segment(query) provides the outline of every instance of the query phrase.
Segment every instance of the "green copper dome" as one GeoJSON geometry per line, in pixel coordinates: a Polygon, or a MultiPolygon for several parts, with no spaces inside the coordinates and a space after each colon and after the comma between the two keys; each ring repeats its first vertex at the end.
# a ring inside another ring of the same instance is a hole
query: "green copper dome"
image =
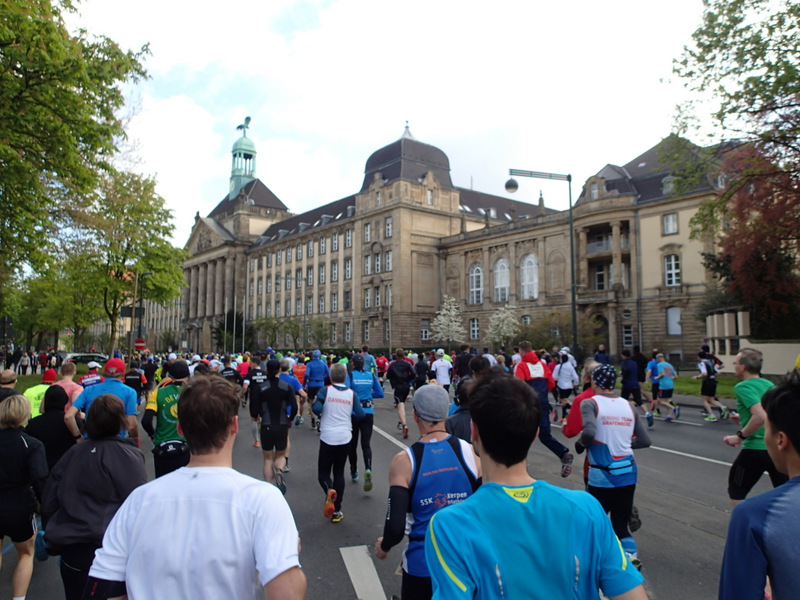
{"type": "Polygon", "coordinates": [[[251,139],[246,137],[241,137],[233,144],[232,149],[233,153],[256,154],[256,150],[255,145],[251,139]]]}

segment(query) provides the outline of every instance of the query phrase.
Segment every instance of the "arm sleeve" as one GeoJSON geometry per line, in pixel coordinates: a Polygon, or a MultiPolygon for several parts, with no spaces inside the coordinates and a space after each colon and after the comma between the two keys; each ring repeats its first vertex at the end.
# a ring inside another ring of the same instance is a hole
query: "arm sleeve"
{"type": "Polygon", "coordinates": [[[753,520],[751,511],[742,510],[740,505],[735,508],[730,519],[720,576],[719,600],[763,600],[768,565],[763,544],[763,519],[753,520]]]}
{"type": "Polygon", "coordinates": [[[36,446],[31,448],[28,455],[28,462],[31,484],[37,499],[40,503],[42,502],[44,489],[48,476],[48,468],[44,446],[41,442],[36,446]]]}
{"type": "Polygon", "coordinates": [[[581,441],[587,447],[594,442],[596,431],[597,404],[592,397],[581,402],[580,407],[583,426],[581,441]]]}
{"type": "MultiPolygon", "coordinates": [[[[464,563],[465,558],[474,563],[475,557],[470,555],[460,542],[460,536],[451,536],[447,535],[444,515],[440,511],[431,518],[425,540],[425,558],[432,579],[434,595],[437,600],[460,599],[473,599],[476,586],[471,578],[471,573],[464,563]]],[[[485,590],[488,597],[495,597],[491,594],[500,590],[485,590]]]]}
{"type": "Polygon", "coordinates": [[[373,374],[373,380],[372,393],[373,399],[378,398],[384,398],[385,394],[383,388],[380,383],[376,375],[373,374]]]}
{"type": "Polygon", "coordinates": [[[651,444],[651,440],[647,428],[644,424],[644,420],[638,417],[634,411],[635,424],[634,427],[634,438],[631,445],[632,449],[645,448],[649,447],[651,444]]]}
{"type": "Polygon", "coordinates": [[[583,428],[583,421],[580,407],[584,401],[581,401],[576,407],[573,401],[573,408],[568,412],[567,421],[562,430],[563,435],[569,438],[571,438],[579,434],[583,428]]]}
{"type": "Polygon", "coordinates": [[[353,412],[357,420],[363,420],[366,414],[363,409],[357,395],[353,391],[353,412]]]}
{"type": "Polygon", "coordinates": [[[409,498],[409,489],[402,486],[391,486],[387,506],[387,512],[384,525],[383,538],[381,544],[381,548],[384,552],[388,552],[391,548],[401,542],[405,534],[405,521],[409,498]]]}
{"type": "Polygon", "coordinates": [[[153,438],[155,431],[152,423],[153,419],[156,415],[156,413],[152,408],[147,408],[143,416],[141,423],[143,428],[149,437],[153,438]]]}

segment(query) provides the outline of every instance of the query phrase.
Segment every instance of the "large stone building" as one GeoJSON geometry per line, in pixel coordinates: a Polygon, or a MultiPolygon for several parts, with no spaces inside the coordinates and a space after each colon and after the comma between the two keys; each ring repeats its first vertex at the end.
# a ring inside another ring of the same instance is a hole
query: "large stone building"
{"type": "MultiPolygon", "coordinates": [[[[371,154],[359,192],[295,215],[255,175],[256,149],[246,134],[234,144],[230,192],[205,219],[198,214],[186,248],[191,256],[184,265],[187,285],[181,300],[169,308],[150,307],[147,320],[152,340],[172,325],[189,348],[202,351],[221,350],[214,345],[210,330],[234,305],[250,323],[266,317],[297,320],[306,330],[305,346],[320,341],[307,336],[312,322],[325,324],[324,346],[401,346],[409,348],[431,345],[429,326],[445,293],[460,300],[469,342],[481,347],[492,313],[508,303],[526,323],[552,311],[569,310],[571,301],[568,211],[547,209],[541,197],[538,204],[530,204],[454,186],[446,153],[413,137],[407,127],[401,138],[371,154]]],[[[664,348],[675,357],[692,356],[706,328],[693,312],[711,279],[699,260],[705,245],[689,237],[689,221],[700,203],[716,190],[710,179],[693,192],[674,194],[669,166],[664,166],[661,143],[623,166],[608,165],[587,180],[574,208],[576,299],[579,311],[598,316],[612,354],[635,344],[664,348]]],[[[291,347],[292,339],[284,333],[278,346],[291,347]]]]}

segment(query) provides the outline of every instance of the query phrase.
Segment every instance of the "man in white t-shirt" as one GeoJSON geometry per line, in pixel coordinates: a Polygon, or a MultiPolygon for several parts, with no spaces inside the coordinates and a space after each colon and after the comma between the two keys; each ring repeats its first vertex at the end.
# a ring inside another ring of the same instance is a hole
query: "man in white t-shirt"
{"type": "Polygon", "coordinates": [[[291,510],[280,491],[274,486],[239,473],[232,468],[233,445],[238,428],[239,395],[234,386],[222,377],[198,377],[185,387],[178,401],[178,431],[189,443],[191,458],[187,466],[137,488],[120,508],[110,523],[91,569],[84,599],[126,598],[130,600],[216,598],[256,599],[277,598],[294,600],[304,598],[307,582],[299,563],[299,537],[291,510]]]}
{"type": "Polygon", "coordinates": [[[444,350],[440,348],[436,351],[437,360],[433,362],[431,367],[435,374],[437,383],[443,386],[446,391],[449,391],[449,387],[451,382],[451,377],[450,373],[453,367],[451,363],[444,358],[444,350]]]}

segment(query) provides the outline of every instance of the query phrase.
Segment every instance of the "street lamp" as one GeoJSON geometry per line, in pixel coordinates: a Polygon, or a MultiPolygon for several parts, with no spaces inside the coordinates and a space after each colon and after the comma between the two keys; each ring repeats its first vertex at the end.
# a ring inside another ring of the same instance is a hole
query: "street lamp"
{"type": "Polygon", "coordinates": [[[572,332],[572,345],[571,349],[573,353],[577,351],[577,316],[576,293],[575,261],[574,246],[574,228],[572,198],[571,184],[572,178],[571,174],[561,174],[514,169],[510,169],[509,173],[511,177],[505,184],[506,192],[513,193],[519,189],[519,183],[513,178],[514,176],[563,181],[568,182],[569,198],[569,230],[570,252],[571,284],[571,310],[572,332]]]}

